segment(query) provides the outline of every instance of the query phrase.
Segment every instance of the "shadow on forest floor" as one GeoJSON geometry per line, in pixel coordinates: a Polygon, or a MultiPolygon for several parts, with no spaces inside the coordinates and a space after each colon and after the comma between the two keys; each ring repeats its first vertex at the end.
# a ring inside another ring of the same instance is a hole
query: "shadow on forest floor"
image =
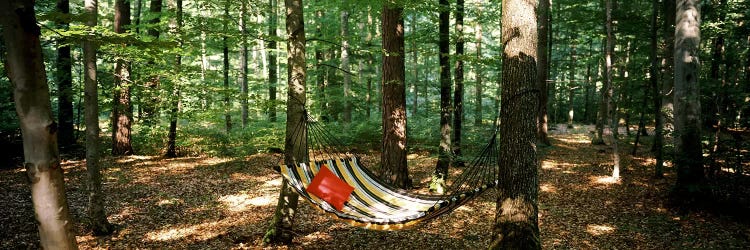
{"type": "MultiPolygon", "coordinates": [[[[68,198],[77,226],[78,241],[82,249],[131,249],[135,248],[220,249],[257,248],[274,209],[281,181],[279,175],[267,167],[277,159],[271,156],[261,154],[240,158],[191,157],[172,159],[148,156],[109,158],[104,161],[104,189],[109,220],[118,225],[119,230],[111,236],[95,237],[82,227],[87,199],[85,191],[85,168],[82,161],[64,161],[68,198]]],[[[587,128],[552,135],[553,147],[540,148],[540,226],[544,248],[628,248],[652,249],[677,248],[742,248],[750,245],[750,227],[728,218],[700,212],[680,214],[665,206],[666,194],[675,180],[670,168],[665,179],[655,180],[650,178],[653,164],[646,147],[639,151],[639,157],[623,156],[622,180],[614,181],[608,177],[611,173],[611,150],[605,146],[594,146],[589,143],[587,128]]],[[[392,232],[369,231],[348,226],[329,218],[302,201],[296,221],[297,234],[292,246],[272,246],[266,248],[403,249],[478,249],[487,247],[495,211],[495,192],[490,192],[448,215],[414,228],[392,232]]],[[[1,249],[37,248],[38,241],[27,183],[22,169],[0,170],[0,198],[1,249]]],[[[409,155],[412,177],[417,188],[425,189],[436,160],[425,151],[409,155]]],[[[370,154],[365,161],[376,162],[378,154],[370,154]]],[[[624,146],[623,152],[629,152],[630,146],[624,146]]]]}

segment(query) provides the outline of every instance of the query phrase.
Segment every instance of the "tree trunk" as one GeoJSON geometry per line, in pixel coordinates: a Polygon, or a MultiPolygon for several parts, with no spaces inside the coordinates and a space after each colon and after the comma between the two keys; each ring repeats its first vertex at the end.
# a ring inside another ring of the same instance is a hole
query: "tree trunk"
{"type": "Polygon", "coordinates": [[[655,124],[655,129],[652,147],[656,161],[654,171],[654,176],[657,178],[663,178],[663,162],[664,164],[663,154],[664,134],[663,136],[664,126],[663,125],[664,117],[662,113],[662,102],[661,87],[657,76],[658,72],[658,58],[657,54],[658,50],[658,44],[657,40],[658,36],[658,29],[657,25],[658,17],[658,5],[659,0],[652,0],[651,34],[650,43],[651,48],[650,55],[651,66],[650,67],[650,84],[652,89],[655,124]]]}
{"type": "Polygon", "coordinates": [[[17,114],[19,118],[23,141],[25,167],[31,190],[31,195],[40,238],[40,248],[45,249],[77,249],[75,235],[72,228],[74,222],[70,216],[65,191],[64,177],[57,145],[57,126],[52,117],[48,86],[39,37],[41,32],[36,20],[33,0],[10,0],[0,2],[0,18],[7,56],[4,63],[7,74],[14,88],[13,96],[17,114]]]}
{"type": "Polygon", "coordinates": [[[476,49],[476,53],[477,61],[475,68],[476,76],[475,95],[475,99],[474,122],[475,126],[481,126],[483,122],[483,81],[484,77],[482,57],[482,37],[483,39],[481,19],[482,15],[482,4],[480,0],[477,4],[477,18],[475,30],[476,49]]]}
{"type": "Polygon", "coordinates": [[[614,92],[613,79],[614,42],[613,23],[612,13],[613,9],[613,0],[606,0],[606,22],[605,26],[607,35],[606,39],[605,58],[605,81],[602,90],[603,103],[605,104],[607,116],[610,120],[611,140],[613,150],[612,154],[613,160],[613,165],[612,178],[617,181],[620,177],[620,161],[618,143],[616,133],[618,126],[618,117],[614,106],[613,97],[614,92]]]}
{"type": "Polygon", "coordinates": [[[504,46],[502,62],[503,77],[502,82],[502,95],[500,131],[502,135],[499,140],[500,153],[499,158],[499,182],[496,212],[489,249],[541,249],[540,233],[538,223],[538,170],[539,164],[535,144],[537,138],[536,127],[537,112],[540,92],[533,91],[538,85],[537,76],[537,15],[536,11],[537,1],[511,0],[504,0],[502,4],[502,42],[504,46]]]}
{"type": "Polygon", "coordinates": [[[452,139],[453,159],[453,165],[457,167],[464,167],[465,165],[462,158],[461,143],[462,132],[463,112],[464,102],[463,104],[464,86],[464,62],[462,58],[464,55],[463,21],[464,11],[464,0],[457,0],[455,28],[457,33],[456,46],[455,84],[453,99],[453,135],[452,139]]]}
{"type": "MultiPolygon", "coordinates": [[[[116,156],[129,155],[134,154],[131,141],[132,112],[131,93],[131,89],[132,83],[130,75],[130,63],[121,55],[116,59],[115,66],[115,85],[113,93],[112,132],[112,155],[116,156]]],[[[115,20],[114,27],[115,33],[121,34],[127,32],[125,28],[130,25],[130,0],[116,0],[115,5],[115,20]]],[[[128,45],[122,45],[123,47],[128,45]]]]}
{"type": "MultiPolygon", "coordinates": [[[[367,106],[366,113],[366,117],[369,119],[371,116],[371,112],[370,108],[372,105],[372,94],[371,96],[372,91],[373,67],[376,72],[379,67],[374,67],[374,56],[371,52],[367,57],[367,63],[369,71],[368,70],[367,89],[366,99],[365,101],[367,106]]],[[[372,32],[373,28],[373,20],[371,12],[371,6],[368,5],[367,16],[367,33],[365,39],[365,44],[369,49],[372,45],[373,36],[372,32]]],[[[381,109],[380,105],[376,105],[381,109]]]]}
{"type": "Polygon", "coordinates": [[[674,197],[687,204],[703,199],[708,194],[706,189],[701,146],[700,96],[698,83],[700,64],[698,58],[700,39],[700,12],[698,0],[677,0],[676,5],[676,13],[677,19],[675,33],[674,69],[675,77],[674,87],[675,127],[675,154],[674,165],[677,170],[677,181],[673,190],[674,197]]]}
{"type": "Polygon", "coordinates": [[[352,118],[351,95],[351,76],[350,69],[349,46],[349,12],[343,9],[340,15],[342,43],[341,50],[341,66],[343,73],[343,103],[343,121],[346,123],[350,123],[352,118]]]}
{"type": "MultiPolygon", "coordinates": [[[[302,0],[285,0],[286,16],[286,31],[288,36],[287,45],[287,59],[288,63],[287,72],[288,87],[287,92],[287,114],[285,148],[285,163],[290,164],[294,162],[304,162],[308,161],[307,145],[301,145],[294,142],[304,142],[307,135],[306,133],[294,133],[294,130],[305,120],[306,81],[305,44],[306,40],[305,36],[303,14],[303,5],[302,0]],[[295,135],[301,137],[295,139],[295,135]]],[[[283,180],[278,203],[271,223],[263,239],[263,243],[291,243],[294,236],[293,223],[297,210],[298,196],[288,184],[285,178],[283,180]]]]}
{"type": "Polygon", "coordinates": [[[223,75],[224,107],[225,129],[228,134],[232,129],[231,114],[231,107],[230,96],[231,90],[229,85],[230,81],[229,76],[229,56],[228,31],[230,1],[229,0],[225,0],[224,13],[224,22],[223,26],[225,33],[222,37],[223,59],[223,75]]]}
{"type": "MultiPolygon", "coordinates": [[[[102,177],[100,171],[99,132],[100,134],[99,120],[98,85],[96,71],[97,70],[96,57],[97,48],[96,43],[92,41],[95,37],[89,36],[83,43],[84,62],[85,72],[84,83],[86,138],[86,167],[88,175],[88,181],[87,186],[89,198],[88,203],[87,212],[89,223],[89,228],[93,231],[94,235],[106,235],[112,233],[114,227],[108,222],[106,214],[101,186],[102,177]]],[[[86,25],[94,28],[97,24],[97,19],[98,5],[96,0],[85,0],[85,12],[87,16],[86,25]]]]}
{"type": "Polygon", "coordinates": [[[277,0],[270,0],[270,7],[271,9],[269,19],[269,28],[268,32],[271,39],[267,42],[268,46],[268,69],[269,89],[268,87],[269,95],[269,102],[268,111],[269,121],[273,122],[277,121],[276,103],[277,95],[278,75],[277,70],[277,43],[275,40],[277,36],[278,17],[277,14],[277,0]]]}
{"type": "MultiPolygon", "coordinates": [[[[58,129],[58,145],[64,149],[75,144],[73,121],[74,121],[73,106],[72,76],[71,73],[71,50],[69,45],[65,44],[67,41],[61,40],[58,42],[64,44],[58,48],[56,62],[56,72],[55,76],[58,87],[58,120],[59,124],[58,129]]],[[[62,14],[70,14],[69,0],[57,0],[57,10],[62,14]]],[[[62,21],[57,24],[61,29],[67,29],[68,25],[67,21],[62,21]]]]}
{"type": "Polygon", "coordinates": [[[241,122],[243,128],[247,127],[249,115],[248,92],[248,52],[247,29],[248,18],[247,15],[247,5],[246,1],[240,1],[239,23],[240,35],[240,42],[239,75],[240,94],[241,116],[241,122]]]}
{"type": "Polygon", "coordinates": [[[444,193],[446,186],[446,180],[450,163],[451,143],[451,81],[449,49],[449,12],[450,6],[448,0],[439,0],[439,39],[438,43],[439,47],[439,54],[440,75],[439,79],[440,83],[440,137],[441,137],[438,150],[438,159],[435,172],[434,171],[430,187],[430,191],[438,193],[444,193]]]}
{"type": "Polygon", "coordinates": [[[407,123],[406,108],[405,75],[404,38],[403,8],[390,3],[385,3],[382,12],[382,46],[383,50],[382,79],[382,106],[383,142],[381,158],[381,176],[389,183],[401,188],[407,189],[412,187],[412,181],[408,174],[406,154],[407,136],[406,131],[407,123]]]}
{"type": "MultiPolygon", "coordinates": [[[[181,97],[180,90],[180,84],[182,79],[181,62],[181,54],[177,54],[175,60],[175,72],[180,78],[173,83],[173,92],[170,103],[171,107],[170,120],[168,135],[167,151],[165,156],[169,158],[177,157],[176,141],[177,131],[177,122],[179,113],[180,97],[181,97]]],[[[183,9],[182,0],[174,0],[174,6],[176,14],[176,24],[171,29],[174,34],[177,38],[180,48],[183,44],[181,29],[183,25],[183,9]]]]}
{"type": "MultiPolygon", "coordinates": [[[[142,117],[144,126],[152,126],[156,125],[158,116],[158,108],[160,100],[158,89],[161,83],[159,74],[149,76],[144,85],[145,88],[141,92],[140,102],[139,106],[142,113],[139,113],[139,118],[142,117]]],[[[147,23],[152,26],[147,31],[148,36],[156,40],[159,40],[160,34],[159,25],[161,21],[160,18],[162,10],[163,0],[150,0],[149,11],[152,18],[147,23]]],[[[147,63],[148,67],[156,67],[156,62],[150,59],[147,63]]]]}
{"type": "MultiPolygon", "coordinates": [[[[413,108],[412,115],[413,117],[418,114],[419,84],[419,76],[418,71],[419,67],[418,58],[418,50],[417,39],[413,37],[412,42],[412,47],[413,69],[414,79],[412,82],[412,88],[414,91],[413,108]]],[[[417,34],[417,14],[413,14],[412,17],[411,26],[412,34],[417,34]]]]}
{"type": "Polygon", "coordinates": [[[676,4],[675,0],[663,0],[664,16],[663,32],[664,52],[663,50],[664,55],[662,63],[662,78],[661,99],[662,97],[661,105],[663,137],[667,137],[671,136],[673,129],[673,123],[674,107],[673,103],[674,97],[674,58],[675,22],[676,4]]]}
{"type": "Polygon", "coordinates": [[[537,119],[537,136],[538,142],[549,147],[551,144],[548,135],[548,112],[547,108],[549,99],[548,83],[549,73],[549,61],[548,52],[550,45],[548,40],[550,29],[549,15],[550,9],[550,0],[540,0],[538,10],[538,28],[537,67],[537,78],[538,82],[537,87],[540,92],[539,108],[539,115],[537,119]]]}
{"type": "MultiPolygon", "coordinates": [[[[574,97],[576,85],[575,80],[576,54],[576,45],[574,42],[571,46],[571,62],[569,74],[570,74],[569,78],[568,91],[568,119],[567,126],[569,129],[573,129],[574,115],[574,97]]],[[[574,36],[572,39],[575,40],[574,36]]]]}

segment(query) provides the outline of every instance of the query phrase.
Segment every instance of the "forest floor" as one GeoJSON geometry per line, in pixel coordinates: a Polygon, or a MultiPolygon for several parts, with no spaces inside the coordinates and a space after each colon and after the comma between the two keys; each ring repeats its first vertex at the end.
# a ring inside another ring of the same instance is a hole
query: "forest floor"
{"type": "MultiPolygon", "coordinates": [[[[302,201],[296,221],[296,236],[292,245],[262,247],[260,243],[276,205],[281,180],[279,175],[267,166],[277,159],[269,155],[254,155],[241,158],[188,157],[171,159],[153,156],[134,156],[104,159],[104,185],[109,221],[117,225],[117,231],[109,236],[95,237],[83,227],[87,198],[85,187],[85,162],[64,160],[67,194],[76,225],[77,240],[82,249],[126,249],[147,248],[170,249],[426,249],[485,249],[488,245],[495,212],[495,193],[491,191],[452,213],[414,228],[394,232],[371,231],[352,227],[329,218],[302,201]]],[[[654,161],[646,147],[641,147],[636,157],[629,156],[631,145],[622,146],[623,165],[622,178],[617,181],[611,180],[611,147],[590,145],[589,128],[582,127],[571,130],[552,131],[552,147],[540,148],[541,164],[540,173],[539,220],[543,248],[550,249],[745,249],[750,245],[750,226],[731,217],[704,212],[681,212],[667,206],[667,195],[676,177],[668,166],[665,179],[651,179],[654,161]]],[[[38,240],[28,185],[23,169],[0,169],[0,249],[38,249],[38,240]]],[[[425,190],[435,159],[424,152],[416,152],[408,156],[415,186],[425,190]]]]}

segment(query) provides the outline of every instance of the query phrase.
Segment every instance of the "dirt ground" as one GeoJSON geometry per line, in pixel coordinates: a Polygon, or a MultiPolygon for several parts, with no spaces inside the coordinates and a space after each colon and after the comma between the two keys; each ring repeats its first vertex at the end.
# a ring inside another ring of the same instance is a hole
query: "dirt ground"
{"type": "MultiPolygon", "coordinates": [[[[136,156],[104,159],[104,190],[109,221],[117,225],[117,231],[109,236],[95,237],[83,227],[87,200],[85,189],[85,166],[83,161],[63,161],[65,172],[68,198],[76,225],[77,240],[82,249],[323,249],[483,249],[489,245],[491,227],[495,214],[495,192],[491,191],[450,214],[414,228],[394,232],[371,231],[352,227],[329,218],[302,201],[296,221],[296,238],[291,246],[261,246],[260,242],[276,204],[281,178],[269,167],[276,159],[268,155],[254,155],[242,158],[191,157],[172,159],[150,156],[136,156]]],[[[668,167],[666,179],[651,179],[654,161],[648,154],[647,147],[640,149],[636,157],[629,156],[630,146],[622,146],[623,169],[620,180],[611,180],[611,148],[590,145],[587,128],[569,131],[555,131],[552,137],[554,146],[541,148],[539,214],[541,237],[544,249],[744,249],[750,246],[750,226],[729,217],[700,212],[681,213],[665,205],[668,192],[674,181],[673,171],[668,167]]],[[[38,238],[24,169],[0,169],[0,249],[38,249],[38,238]]],[[[409,158],[413,179],[418,188],[426,188],[435,159],[423,153],[413,153],[409,158]]]]}

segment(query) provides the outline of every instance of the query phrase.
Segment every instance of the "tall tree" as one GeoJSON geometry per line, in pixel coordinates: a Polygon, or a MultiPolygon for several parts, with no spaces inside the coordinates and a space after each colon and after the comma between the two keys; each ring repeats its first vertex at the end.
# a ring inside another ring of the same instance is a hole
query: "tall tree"
{"type": "Polygon", "coordinates": [[[352,121],[352,104],[350,99],[351,97],[351,87],[352,77],[349,71],[349,11],[345,9],[341,11],[341,71],[343,71],[344,75],[344,122],[348,123],[352,121]]]}
{"type": "Polygon", "coordinates": [[[568,92],[568,118],[567,127],[571,129],[573,128],[574,116],[574,99],[576,86],[575,79],[575,69],[577,61],[575,35],[571,38],[570,63],[569,67],[568,92]]]}
{"type": "Polygon", "coordinates": [[[406,135],[407,120],[406,109],[405,76],[404,33],[403,8],[392,1],[384,3],[382,14],[382,49],[383,53],[382,68],[382,110],[383,142],[381,158],[381,175],[388,182],[400,188],[412,188],[412,182],[408,174],[406,153],[407,133],[406,135]]]}
{"type": "MultiPolygon", "coordinates": [[[[303,15],[303,5],[302,0],[285,0],[286,16],[287,48],[287,59],[288,63],[287,72],[288,87],[287,92],[287,116],[285,146],[285,163],[302,162],[307,161],[307,146],[294,142],[305,142],[306,133],[292,133],[306,119],[304,110],[306,97],[306,84],[305,41],[306,43],[303,15]]],[[[264,243],[291,243],[294,235],[292,229],[294,217],[296,213],[299,196],[288,185],[287,180],[283,179],[279,199],[272,222],[263,239],[264,243]]]]}
{"type": "Polygon", "coordinates": [[[658,29],[657,25],[658,17],[658,10],[659,0],[652,0],[651,32],[650,35],[650,66],[649,71],[650,77],[649,79],[652,90],[655,122],[655,133],[653,143],[654,154],[656,161],[654,171],[654,176],[657,178],[663,178],[663,146],[664,141],[663,132],[663,118],[661,106],[662,100],[660,93],[660,87],[658,83],[659,80],[657,75],[659,66],[658,55],[658,44],[657,40],[658,36],[658,29]]]}
{"type": "Polygon", "coordinates": [[[455,166],[463,167],[465,164],[462,159],[461,142],[463,117],[464,117],[463,111],[464,79],[464,61],[462,57],[464,56],[464,39],[463,35],[464,25],[464,0],[457,0],[455,20],[455,28],[457,36],[456,44],[455,86],[453,100],[453,129],[452,146],[455,166]]]}
{"type": "Polygon", "coordinates": [[[438,159],[435,172],[434,172],[430,186],[430,191],[438,193],[443,193],[446,186],[445,182],[448,172],[448,168],[450,163],[451,141],[451,81],[449,47],[449,18],[450,10],[448,0],[439,0],[439,30],[438,38],[440,74],[439,80],[440,84],[440,141],[438,151],[438,159]]]}
{"type": "Polygon", "coordinates": [[[420,66],[418,62],[418,45],[416,37],[417,31],[417,15],[416,13],[412,15],[411,25],[412,37],[413,37],[411,47],[412,52],[413,70],[414,78],[412,82],[412,88],[414,92],[413,107],[412,115],[416,116],[418,112],[419,100],[419,68],[420,66]]]}
{"type": "Polygon", "coordinates": [[[701,143],[700,96],[698,83],[700,63],[698,59],[700,40],[700,17],[699,0],[676,0],[676,18],[674,48],[674,87],[675,129],[674,133],[675,153],[674,165],[677,170],[677,180],[673,193],[677,198],[688,203],[701,199],[706,194],[701,143]]]}
{"type": "Polygon", "coordinates": [[[248,19],[247,14],[247,1],[241,0],[240,3],[239,21],[240,37],[239,79],[240,91],[241,113],[241,121],[243,128],[247,126],[249,113],[248,94],[248,52],[247,29],[247,25],[248,19]]]}
{"type": "Polygon", "coordinates": [[[611,141],[613,150],[612,154],[613,160],[613,166],[612,179],[619,179],[620,165],[620,161],[618,143],[616,134],[618,129],[618,117],[616,113],[616,108],[614,107],[613,96],[614,91],[613,80],[614,40],[612,11],[613,11],[613,0],[606,0],[605,13],[606,11],[606,21],[605,25],[606,31],[605,62],[605,77],[602,92],[602,102],[605,106],[606,111],[603,120],[610,119],[611,141]]]}
{"type": "MultiPolygon", "coordinates": [[[[171,108],[170,113],[170,119],[168,135],[167,150],[165,156],[170,158],[177,157],[176,143],[177,131],[177,121],[179,113],[180,100],[181,96],[180,87],[182,72],[182,57],[179,51],[175,58],[175,73],[179,78],[173,82],[173,88],[170,103],[171,108]]],[[[170,29],[173,34],[176,38],[179,47],[181,47],[183,43],[182,33],[183,19],[183,7],[182,0],[172,0],[171,4],[175,10],[176,16],[175,22],[172,22],[170,29]]]]}
{"type": "Polygon", "coordinates": [[[344,92],[343,100],[344,104],[343,111],[343,121],[346,123],[350,123],[352,118],[351,95],[351,78],[350,67],[349,44],[349,10],[343,9],[340,14],[341,28],[340,26],[341,31],[340,34],[342,38],[341,47],[341,66],[343,73],[343,94],[344,92]]]}
{"type": "Polygon", "coordinates": [[[548,85],[549,69],[549,62],[548,51],[550,46],[550,42],[548,39],[550,30],[550,0],[540,0],[538,8],[538,36],[537,59],[538,88],[540,92],[539,111],[539,116],[537,119],[537,138],[539,143],[549,146],[551,143],[548,136],[548,111],[547,109],[549,97],[548,85]]]}
{"type": "MultiPolygon", "coordinates": [[[[663,40],[662,51],[663,55],[662,62],[662,71],[661,102],[662,124],[661,128],[663,133],[661,134],[665,137],[671,136],[673,129],[673,121],[674,107],[673,103],[674,95],[674,66],[675,26],[676,12],[675,8],[676,4],[676,0],[663,0],[662,4],[664,16],[663,21],[663,40]]],[[[652,148],[653,151],[657,150],[656,148],[652,148]]],[[[669,140],[663,140],[666,142],[669,140]]],[[[666,147],[662,149],[663,151],[666,147]]]]}
{"type": "Polygon", "coordinates": [[[9,0],[0,2],[0,19],[7,56],[4,63],[7,74],[14,88],[13,97],[19,119],[23,141],[25,168],[30,184],[34,212],[38,227],[41,249],[77,249],[77,243],[72,228],[73,223],[66,198],[63,171],[61,167],[57,141],[57,124],[53,121],[46,75],[39,37],[41,33],[35,15],[33,0],[9,0]]]}
{"type": "MultiPolygon", "coordinates": [[[[60,44],[57,51],[55,80],[58,88],[58,114],[57,114],[59,126],[58,139],[58,145],[62,148],[68,147],[75,143],[74,130],[73,97],[71,67],[71,48],[64,39],[58,42],[62,44],[60,44]]],[[[57,11],[64,15],[58,23],[58,28],[67,29],[68,25],[67,16],[70,12],[69,0],[57,0],[57,11]]]]}
{"type": "Polygon", "coordinates": [[[277,118],[276,109],[277,87],[278,83],[277,62],[277,41],[276,43],[278,21],[277,10],[277,0],[269,0],[270,10],[268,20],[268,33],[269,39],[267,43],[268,55],[268,75],[269,85],[268,89],[269,97],[268,115],[271,122],[276,122],[277,118]]]}
{"type": "Polygon", "coordinates": [[[504,44],[502,60],[502,97],[499,148],[500,146],[499,165],[499,182],[496,212],[490,245],[490,249],[541,249],[540,233],[538,225],[538,190],[539,186],[538,171],[539,164],[535,147],[537,110],[540,93],[534,91],[538,85],[537,76],[537,8],[538,1],[516,0],[503,0],[502,5],[502,44],[504,44]]]}
{"type": "MultiPolygon", "coordinates": [[[[99,132],[100,134],[99,121],[98,86],[96,73],[97,69],[96,58],[97,47],[92,34],[83,43],[84,65],[84,92],[86,135],[86,166],[88,177],[87,187],[89,195],[87,211],[89,226],[95,235],[103,235],[111,233],[113,229],[112,225],[108,222],[104,205],[104,201],[101,186],[102,177],[100,172],[100,168],[99,132]]],[[[85,0],[86,25],[90,28],[97,26],[98,4],[98,0],[85,0]]]]}
{"type": "MultiPolygon", "coordinates": [[[[144,97],[140,97],[141,102],[139,107],[142,112],[143,124],[147,126],[152,126],[157,123],[158,115],[158,103],[160,100],[158,90],[161,82],[160,75],[155,72],[149,76],[144,85],[142,93],[144,97]]],[[[159,40],[161,33],[159,27],[161,19],[163,0],[151,0],[149,6],[149,13],[151,18],[148,22],[149,26],[147,33],[152,39],[159,40]]],[[[156,63],[152,58],[146,63],[151,67],[155,67],[156,63]]]]}
{"type": "Polygon", "coordinates": [[[482,40],[483,36],[482,31],[482,3],[480,0],[477,4],[477,18],[475,30],[476,51],[477,63],[475,67],[476,82],[475,85],[475,99],[474,122],[474,126],[481,126],[483,122],[483,97],[482,99],[483,91],[483,79],[482,46],[482,40]]]}
{"type": "Polygon", "coordinates": [[[230,62],[229,57],[229,34],[228,36],[229,29],[228,27],[230,18],[229,11],[231,1],[225,0],[224,5],[224,17],[223,24],[224,34],[222,35],[223,67],[223,77],[224,107],[225,129],[228,134],[232,129],[231,114],[231,107],[230,96],[231,91],[229,85],[230,84],[229,73],[230,62]]]}
{"type": "MultiPolygon", "coordinates": [[[[134,153],[131,140],[132,113],[131,92],[132,83],[131,78],[130,63],[124,57],[124,55],[120,55],[116,58],[115,67],[115,85],[113,93],[112,132],[112,155],[118,156],[123,155],[130,155],[134,153]]],[[[114,29],[115,33],[122,34],[127,32],[126,28],[130,25],[130,0],[115,0],[114,29]]],[[[128,44],[122,44],[123,48],[128,44]]]]}

